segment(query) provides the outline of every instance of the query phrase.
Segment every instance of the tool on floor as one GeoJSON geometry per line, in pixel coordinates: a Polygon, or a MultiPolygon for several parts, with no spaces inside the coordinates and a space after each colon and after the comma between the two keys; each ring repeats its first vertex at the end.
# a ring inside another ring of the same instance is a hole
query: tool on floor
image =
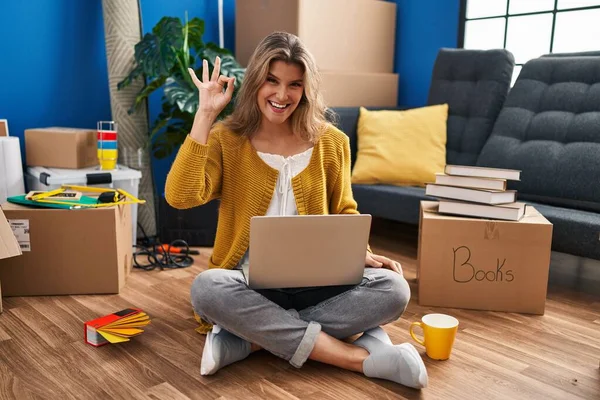
{"type": "Polygon", "coordinates": [[[177,247],[167,244],[160,244],[156,246],[159,253],[164,253],[181,254],[198,255],[201,253],[197,250],[192,250],[188,248],[182,247],[177,247]]]}

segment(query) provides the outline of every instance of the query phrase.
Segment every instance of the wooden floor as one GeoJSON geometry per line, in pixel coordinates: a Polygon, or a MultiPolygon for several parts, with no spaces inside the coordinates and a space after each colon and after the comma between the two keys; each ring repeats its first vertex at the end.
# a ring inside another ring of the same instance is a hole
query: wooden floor
{"type": "Polygon", "coordinates": [[[200,359],[205,337],[196,332],[189,301],[189,286],[194,276],[205,268],[209,249],[202,249],[195,265],[188,269],[148,272],[135,270],[121,295],[94,296],[4,298],[5,312],[0,315],[0,399],[105,399],[226,399],[378,399],[387,398],[434,399],[600,399],[600,298],[553,289],[549,291],[546,315],[540,316],[421,307],[416,303],[416,228],[376,220],[371,243],[375,251],[399,259],[413,290],[413,297],[405,315],[398,321],[384,327],[395,344],[410,341],[408,329],[411,322],[432,311],[450,313],[461,321],[451,360],[431,361],[417,344],[429,372],[429,388],[419,391],[385,381],[367,379],[361,375],[310,361],[300,370],[263,351],[224,369],[209,378],[199,374],[200,359]],[[143,334],[126,343],[95,348],[83,342],[83,322],[131,306],[140,307],[149,313],[153,321],[143,334]]]}

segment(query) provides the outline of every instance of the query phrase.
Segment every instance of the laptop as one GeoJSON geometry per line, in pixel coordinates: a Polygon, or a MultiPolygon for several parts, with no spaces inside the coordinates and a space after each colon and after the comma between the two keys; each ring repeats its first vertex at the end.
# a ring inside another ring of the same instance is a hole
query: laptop
{"type": "Polygon", "coordinates": [[[253,289],[293,288],[359,284],[362,279],[365,266],[365,260],[372,218],[370,214],[335,214],[331,215],[258,216],[252,217],[250,226],[249,263],[242,268],[248,286],[253,289]]]}

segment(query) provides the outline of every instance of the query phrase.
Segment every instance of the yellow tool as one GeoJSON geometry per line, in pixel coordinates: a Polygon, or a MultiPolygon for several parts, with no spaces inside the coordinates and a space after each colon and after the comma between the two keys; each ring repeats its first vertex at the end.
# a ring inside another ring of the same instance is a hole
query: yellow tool
{"type": "Polygon", "coordinates": [[[145,204],[146,200],[141,200],[122,189],[118,189],[72,185],[62,185],[60,188],[33,196],[31,200],[40,202],[67,205],[84,208],[111,207],[109,206],[128,204],[145,204]],[[89,204],[84,204],[77,202],[51,199],[51,196],[65,192],[66,190],[94,193],[100,193],[99,198],[97,203],[89,204]]]}

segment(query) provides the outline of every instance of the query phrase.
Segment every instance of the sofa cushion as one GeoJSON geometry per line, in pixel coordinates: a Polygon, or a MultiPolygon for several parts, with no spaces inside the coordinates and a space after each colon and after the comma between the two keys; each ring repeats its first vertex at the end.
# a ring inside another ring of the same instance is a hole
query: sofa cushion
{"type": "Polygon", "coordinates": [[[587,56],[583,57],[544,57],[532,60],[525,64],[498,118],[491,136],[480,154],[477,164],[481,166],[518,169],[522,171],[520,182],[509,182],[509,188],[518,190],[523,200],[533,195],[539,198],[553,198],[554,204],[591,210],[595,208],[591,203],[600,203],[600,113],[600,57],[587,56]]]}
{"type": "Polygon", "coordinates": [[[475,165],[479,154],[490,134],[496,119],[506,98],[511,82],[514,65],[514,57],[509,51],[502,49],[484,50],[440,49],[434,65],[428,100],[428,105],[449,103],[449,115],[447,125],[447,164],[475,165]]]}
{"type": "MultiPolygon", "coordinates": [[[[349,137],[351,153],[351,166],[353,167],[356,160],[358,148],[357,135],[357,128],[360,111],[360,107],[335,107],[328,110],[327,117],[328,121],[332,123],[349,137]]],[[[368,110],[399,110],[406,109],[400,107],[396,108],[390,107],[364,107],[368,110]]]]}
{"type": "Polygon", "coordinates": [[[419,224],[420,201],[425,200],[431,201],[436,199],[429,196],[425,196],[425,189],[417,187],[403,187],[388,185],[375,185],[353,184],[352,187],[354,197],[358,204],[359,213],[370,214],[376,217],[384,218],[404,223],[415,224],[419,224]]]}
{"type": "Polygon", "coordinates": [[[401,186],[423,186],[427,183],[435,181],[435,174],[443,171],[446,164],[446,125],[448,108],[447,104],[405,110],[384,110],[372,111],[361,107],[357,130],[358,138],[358,152],[356,161],[352,171],[352,183],[369,184],[385,184],[401,186]]]}
{"type": "Polygon", "coordinates": [[[552,250],[556,251],[600,260],[600,214],[566,208],[558,207],[532,202],[528,202],[553,224],[552,250]]]}

